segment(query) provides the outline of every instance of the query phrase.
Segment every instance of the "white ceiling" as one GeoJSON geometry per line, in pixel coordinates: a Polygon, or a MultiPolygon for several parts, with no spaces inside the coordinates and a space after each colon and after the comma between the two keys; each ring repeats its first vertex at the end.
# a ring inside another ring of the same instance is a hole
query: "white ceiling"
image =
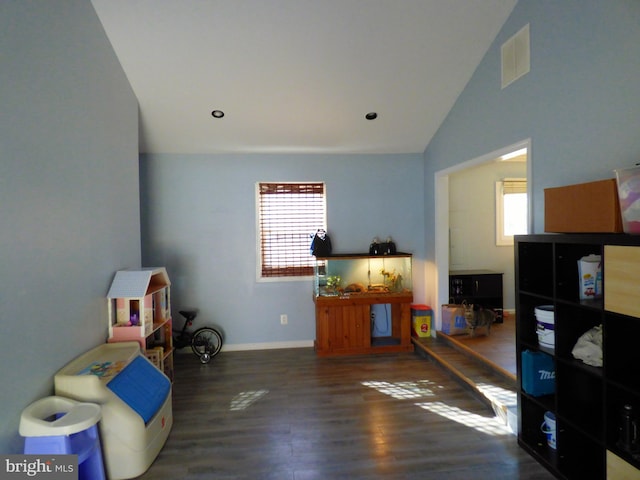
{"type": "MultiPolygon", "coordinates": [[[[138,99],[140,110],[140,151],[148,153],[229,153],[233,152],[286,153],[422,153],[441,124],[518,0],[91,0],[138,99]],[[225,118],[215,120],[210,113],[215,109],[223,110],[225,118]],[[365,120],[365,114],[372,111],[379,113],[376,121],[365,120]]],[[[500,88],[500,72],[496,72],[496,88],[500,88]]]]}

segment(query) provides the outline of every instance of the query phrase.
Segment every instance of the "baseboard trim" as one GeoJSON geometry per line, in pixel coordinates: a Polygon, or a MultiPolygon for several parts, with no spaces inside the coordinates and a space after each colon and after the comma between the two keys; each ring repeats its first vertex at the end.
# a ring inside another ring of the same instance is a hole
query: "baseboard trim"
{"type": "Polygon", "coordinates": [[[221,352],[238,351],[263,350],[276,349],[299,348],[306,348],[315,346],[313,340],[307,340],[303,341],[277,342],[257,343],[235,344],[229,344],[231,345],[224,344],[222,348],[221,352]]]}

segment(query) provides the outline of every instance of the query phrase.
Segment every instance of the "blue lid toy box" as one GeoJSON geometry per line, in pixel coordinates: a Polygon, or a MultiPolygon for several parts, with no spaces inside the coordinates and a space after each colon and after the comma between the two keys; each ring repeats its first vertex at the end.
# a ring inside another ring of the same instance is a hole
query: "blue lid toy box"
{"type": "Polygon", "coordinates": [[[542,352],[526,350],[521,353],[522,363],[522,389],[527,393],[533,396],[540,396],[555,393],[555,368],[553,358],[549,355],[542,352]]]}

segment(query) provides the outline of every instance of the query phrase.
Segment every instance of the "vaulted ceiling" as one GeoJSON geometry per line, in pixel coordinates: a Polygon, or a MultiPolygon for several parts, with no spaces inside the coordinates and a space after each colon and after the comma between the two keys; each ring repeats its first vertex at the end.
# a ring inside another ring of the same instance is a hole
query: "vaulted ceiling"
{"type": "MultiPolygon", "coordinates": [[[[140,151],[150,153],[421,153],[433,137],[514,7],[517,0],[91,0],[138,99],[140,111],[140,151]],[[375,121],[364,118],[370,112],[378,113],[375,121]],[[213,110],[223,111],[223,118],[213,118],[213,110]]],[[[496,71],[496,84],[499,89],[500,73],[496,71]]]]}

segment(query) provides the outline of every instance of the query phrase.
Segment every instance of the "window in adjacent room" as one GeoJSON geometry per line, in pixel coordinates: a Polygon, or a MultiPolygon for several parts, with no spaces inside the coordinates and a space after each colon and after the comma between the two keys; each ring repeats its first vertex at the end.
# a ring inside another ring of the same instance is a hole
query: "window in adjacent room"
{"type": "Polygon", "coordinates": [[[496,182],[496,245],[501,246],[513,245],[513,235],[528,233],[527,180],[520,178],[508,178],[503,180],[496,182]]]}
{"type": "Polygon", "coordinates": [[[321,182],[261,182],[256,185],[258,236],[258,279],[277,279],[296,278],[313,275],[314,258],[310,253],[310,246],[313,234],[319,229],[326,229],[326,211],[325,184],[321,182]]]}

